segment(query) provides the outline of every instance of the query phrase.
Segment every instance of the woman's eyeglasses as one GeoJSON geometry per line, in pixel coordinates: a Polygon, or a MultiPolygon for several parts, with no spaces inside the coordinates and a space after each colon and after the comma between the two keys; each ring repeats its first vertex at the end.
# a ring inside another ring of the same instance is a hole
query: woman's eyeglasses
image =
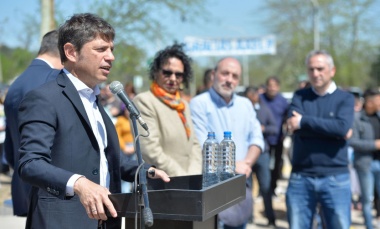
{"type": "Polygon", "coordinates": [[[175,75],[177,79],[182,78],[184,77],[184,73],[182,72],[175,72],[168,70],[162,69],[162,73],[165,77],[169,77],[173,74],[175,74],[175,75]]]}

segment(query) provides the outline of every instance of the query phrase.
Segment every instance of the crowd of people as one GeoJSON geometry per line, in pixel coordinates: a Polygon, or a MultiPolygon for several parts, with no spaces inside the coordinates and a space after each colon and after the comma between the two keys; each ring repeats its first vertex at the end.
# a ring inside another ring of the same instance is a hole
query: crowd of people
{"type": "MultiPolygon", "coordinates": [[[[150,88],[146,91],[138,93],[130,82],[125,82],[124,90],[141,114],[149,129],[149,137],[140,137],[141,154],[146,164],[148,178],[170,182],[170,177],[202,174],[202,155],[201,144],[206,140],[208,132],[215,131],[218,142],[222,140],[224,131],[231,131],[236,145],[236,173],[246,175],[246,196],[252,196],[252,176],[257,176],[259,193],[263,198],[265,213],[269,226],[276,228],[276,217],[272,202],[278,180],[282,178],[284,136],[291,136],[292,144],[290,158],[292,169],[286,193],[287,218],[291,229],[313,228],[316,218],[321,228],[348,229],[351,223],[352,189],[349,163],[353,163],[359,184],[361,206],[367,229],[374,228],[372,212],[375,195],[380,201],[380,93],[378,89],[369,88],[361,95],[340,88],[333,80],[336,70],[333,58],[328,52],[316,50],[310,52],[305,59],[305,68],[308,74],[308,81],[295,91],[291,103],[281,95],[281,83],[279,77],[271,76],[267,78],[264,87],[257,84],[246,87],[243,92],[237,93],[236,89],[242,77],[242,67],[238,59],[231,57],[221,58],[213,67],[206,70],[204,76],[204,84],[193,98],[184,97],[182,92],[188,88],[193,76],[190,57],[185,53],[182,45],[173,44],[157,52],[149,68],[150,88]]],[[[14,170],[12,180],[12,196],[14,215],[27,217],[27,228],[52,228],[56,225],[69,228],[93,228],[106,223],[108,228],[120,228],[121,223],[108,197],[110,193],[130,192],[137,167],[135,151],[136,141],[127,106],[111,92],[107,78],[115,58],[113,54],[115,34],[113,27],[97,15],[89,14],[78,14],[73,16],[56,30],[47,33],[42,40],[39,53],[26,70],[9,87],[4,104],[5,118],[5,135],[3,160],[14,170]]],[[[244,229],[248,223],[254,221],[251,204],[246,210],[248,217],[237,220],[228,208],[219,214],[220,225],[225,229],[244,229]]],[[[146,132],[145,128],[138,126],[138,132],[146,132]]]]}

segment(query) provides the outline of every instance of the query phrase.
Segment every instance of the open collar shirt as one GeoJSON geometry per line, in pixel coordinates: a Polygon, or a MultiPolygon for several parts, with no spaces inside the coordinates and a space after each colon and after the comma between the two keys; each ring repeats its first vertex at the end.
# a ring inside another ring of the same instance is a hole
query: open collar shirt
{"type": "Polygon", "coordinates": [[[243,160],[247,154],[248,150],[251,145],[257,145],[263,152],[264,146],[264,142],[260,124],[256,117],[256,112],[254,111],[252,103],[246,98],[233,94],[231,101],[228,103],[211,87],[208,92],[203,93],[193,98],[190,103],[191,112],[196,134],[200,143],[203,143],[207,138],[208,131],[214,131],[218,142],[223,141],[223,131],[232,131],[232,139],[235,143],[236,147],[236,160],[243,160]]]}
{"type": "Polygon", "coordinates": [[[99,87],[97,86],[93,89],[90,88],[77,78],[70,73],[65,69],[64,70],[65,73],[74,85],[78,92],[85,109],[91,125],[94,134],[96,138],[99,145],[100,153],[100,184],[101,186],[109,188],[110,180],[110,175],[108,169],[108,162],[106,158],[104,149],[107,147],[107,134],[104,122],[98,107],[96,103],[96,96],[99,95],[100,91],[99,87]]]}

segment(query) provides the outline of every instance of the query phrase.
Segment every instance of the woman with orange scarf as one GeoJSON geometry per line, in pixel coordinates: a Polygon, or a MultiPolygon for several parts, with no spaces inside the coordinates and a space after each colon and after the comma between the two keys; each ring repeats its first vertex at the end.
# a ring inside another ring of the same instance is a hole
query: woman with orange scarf
{"type": "MultiPolygon", "coordinates": [[[[191,64],[191,59],[184,52],[181,45],[175,44],[158,52],[150,67],[150,76],[152,83],[149,91],[138,94],[133,100],[140,112],[142,117],[149,127],[150,136],[146,137],[140,137],[140,145],[143,158],[146,163],[153,164],[165,171],[170,176],[178,176],[202,174],[202,155],[201,148],[195,135],[192,122],[188,103],[180,97],[180,91],[183,87],[187,88],[192,75],[191,64]]],[[[146,133],[140,126],[139,133],[142,134],[146,133]]]]}

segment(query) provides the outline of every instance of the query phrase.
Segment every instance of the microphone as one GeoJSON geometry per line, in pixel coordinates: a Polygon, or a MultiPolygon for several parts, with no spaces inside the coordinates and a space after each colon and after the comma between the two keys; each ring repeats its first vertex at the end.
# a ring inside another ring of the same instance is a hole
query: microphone
{"type": "Polygon", "coordinates": [[[147,131],[148,131],[148,127],[147,125],[141,117],[140,113],[133,103],[128,97],[125,92],[122,84],[118,81],[113,81],[110,85],[109,87],[112,93],[118,96],[122,102],[126,105],[126,107],[130,113],[130,116],[135,116],[138,121],[143,128],[147,131]]]}

